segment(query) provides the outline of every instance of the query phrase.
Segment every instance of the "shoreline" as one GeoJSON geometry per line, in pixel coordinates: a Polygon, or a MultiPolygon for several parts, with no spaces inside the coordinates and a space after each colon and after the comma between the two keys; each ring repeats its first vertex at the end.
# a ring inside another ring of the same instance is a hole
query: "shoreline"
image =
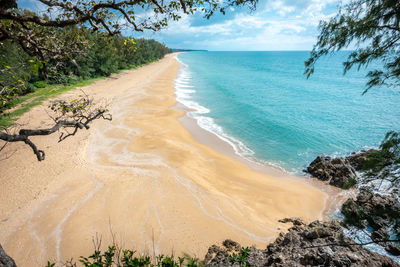
{"type": "MultiPolygon", "coordinates": [[[[169,54],[164,59],[135,70],[127,71],[84,88],[85,92],[98,99],[111,99],[112,122],[96,121],[89,131],[79,131],[77,135],[58,144],[56,135],[37,138],[34,142],[46,149],[47,159],[40,164],[23,144],[10,145],[8,149],[18,149],[13,156],[1,163],[0,242],[7,253],[16,260],[18,266],[31,266],[33,258],[38,265],[44,265],[48,260],[63,261],[72,257],[87,256],[93,252],[92,239],[100,233],[105,247],[116,237],[122,246],[142,252],[180,255],[185,252],[202,258],[209,246],[229,238],[249,246],[263,247],[289,226],[277,221],[285,217],[302,217],[307,221],[321,219],[327,198],[325,193],[301,180],[273,176],[254,171],[246,164],[198,141],[183,125],[180,119],[186,115],[184,111],[176,109],[175,82],[180,64],[169,54]]],[[[37,127],[46,123],[48,119],[42,107],[36,107],[23,116],[31,127],[37,127]]],[[[66,98],[76,96],[80,92],[76,90],[61,95],[66,98]]]]}
{"type": "MultiPolygon", "coordinates": [[[[214,149],[220,153],[243,163],[253,170],[260,173],[279,178],[296,180],[310,185],[318,189],[327,194],[327,198],[325,201],[325,207],[321,213],[321,218],[326,219],[331,217],[335,212],[350,195],[354,195],[354,191],[344,191],[312,177],[308,175],[304,176],[300,176],[291,173],[278,166],[266,163],[257,162],[238,154],[230,143],[224,140],[215,133],[207,129],[200,126],[197,119],[188,115],[188,112],[195,111],[184,103],[178,100],[176,84],[175,87],[175,92],[177,104],[173,107],[186,113],[178,119],[187,130],[191,133],[195,140],[214,149]]],[[[181,51],[174,56],[180,65],[180,69],[185,67],[186,64],[177,58],[181,51]]],[[[175,80],[179,77],[179,72],[177,76],[175,80]]]]}
{"type": "MultiPolygon", "coordinates": [[[[346,200],[350,196],[354,196],[354,190],[345,191],[316,179],[309,176],[303,176],[303,177],[292,174],[276,166],[254,162],[241,156],[236,153],[230,144],[222,140],[215,134],[205,129],[198,125],[196,119],[189,117],[186,113],[183,117],[179,118],[183,125],[193,136],[198,142],[213,148],[220,153],[232,158],[248,166],[252,170],[264,174],[282,179],[295,180],[309,185],[325,193],[327,197],[324,204],[325,206],[321,213],[322,221],[332,217],[338,209],[346,200]]],[[[180,110],[184,110],[188,107],[181,107],[177,104],[176,108],[180,110]]]]}

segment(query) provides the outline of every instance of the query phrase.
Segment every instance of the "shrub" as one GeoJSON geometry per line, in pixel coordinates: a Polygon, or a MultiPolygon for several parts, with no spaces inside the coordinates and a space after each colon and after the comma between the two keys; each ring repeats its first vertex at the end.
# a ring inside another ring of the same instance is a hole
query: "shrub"
{"type": "Polygon", "coordinates": [[[37,88],[43,88],[47,86],[48,84],[44,81],[37,81],[33,83],[33,86],[37,88]]]}

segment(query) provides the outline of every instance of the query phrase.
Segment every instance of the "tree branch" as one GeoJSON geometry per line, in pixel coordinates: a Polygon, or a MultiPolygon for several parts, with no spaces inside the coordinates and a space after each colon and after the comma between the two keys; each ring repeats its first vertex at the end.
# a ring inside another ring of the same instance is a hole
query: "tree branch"
{"type": "Polygon", "coordinates": [[[89,123],[96,119],[101,118],[108,120],[112,120],[111,114],[105,114],[107,110],[99,110],[98,112],[92,115],[86,116],[81,115],[79,120],[62,120],[58,121],[53,127],[45,129],[21,129],[18,134],[11,134],[4,132],[0,132],[0,140],[7,142],[23,142],[31,147],[34,153],[37,157],[38,161],[41,161],[45,159],[45,153],[43,150],[39,150],[33,142],[28,138],[32,136],[36,136],[49,135],[57,131],[62,128],[73,127],[74,131],[65,135],[62,132],[59,139],[59,143],[60,142],[71,136],[75,135],[78,129],[89,129],[89,123]]]}

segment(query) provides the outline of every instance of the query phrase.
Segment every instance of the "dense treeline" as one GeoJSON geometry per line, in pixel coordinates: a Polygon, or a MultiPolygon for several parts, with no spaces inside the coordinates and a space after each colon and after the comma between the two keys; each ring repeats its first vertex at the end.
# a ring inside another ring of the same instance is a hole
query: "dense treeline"
{"type": "MultiPolygon", "coordinates": [[[[11,105],[13,99],[19,96],[33,91],[37,88],[43,87],[49,84],[69,84],[79,80],[92,78],[109,75],[123,69],[132,68],[160,59],[169,51],[164,45],[154,40],[127,38],[121,35],[109,36],[100,32],[94,32],[88,29],[80,28],[76,27],[64,28],[52,33],[56,42],[57,48],[63,51],[62,56],[55,57],[44,55],[41,59],[36,56],[28,55],[20,45],[9,40],[1,43],[0,52],[0,113],[11,105]],[[78,38],[80,40],[72,40],[78,38]]],[[[50,48],[48,53],[51,54],[50,48]]]]}

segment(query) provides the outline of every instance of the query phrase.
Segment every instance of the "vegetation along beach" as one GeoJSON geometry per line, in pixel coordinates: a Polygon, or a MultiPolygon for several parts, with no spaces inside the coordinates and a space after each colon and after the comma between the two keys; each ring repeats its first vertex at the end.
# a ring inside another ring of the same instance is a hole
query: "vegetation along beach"
{"type": "Polygon", "coordinates": [[[331,266],[400,266],[400,194],[399,77],[400,3],[388,0],[316,1],[293,2],[289,1],[225,0],[111,1],[3,0],[0,6],[0,266],[331,266]]]}

